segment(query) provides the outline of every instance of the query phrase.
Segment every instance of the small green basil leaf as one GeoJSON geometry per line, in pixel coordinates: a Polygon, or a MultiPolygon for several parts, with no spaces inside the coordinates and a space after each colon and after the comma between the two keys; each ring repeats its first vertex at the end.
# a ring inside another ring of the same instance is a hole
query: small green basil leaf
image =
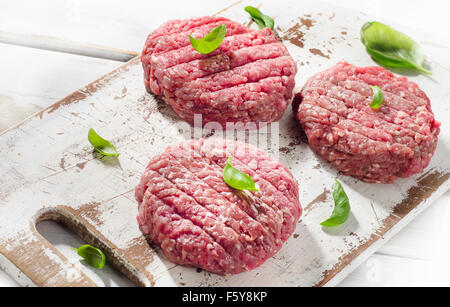
{"type": "Polygon", "coordinates": [[[335,182],[332,188],[332,193],[335,205],[334,209],[330,218],[320,224],[323,226],[330,227],[335,227],[340,225],[346,222],[350,214],[350,210],[351,210],[348,197],[339,181],[335,180],[335,182]]]}
{"type": "Polygon", "coordinates": [[[412,39],[406,35],[395,30],[388,26],[378,22],[368,22],[361,27],[361,41],[365,46],[367,51],[374,61],[383,66],[394,68],[407,68],[414,69],[423,73],[432,74],[432,73],[424,68],[424,55],[419,45],[412,39]]]}
{"type": "Polygon", "coordinates": [[[199,39],[195,39],[195,38],[189,35],[189,37],[191,44],[195,50],[202,54],[206,54],[210,53],[218,48],[222,42],[226,35],[227,30],[225,25],[220,25],[215,28],[208,34],[204,37],[199,39]]]}
{"type": "Polygon", "coordinates": [[[372,88],[373,92],[373,100],[371,104],[370,103],[370,108],[375,109],[379,109],[381,106],[384,100],[383,92],[382,91],[379,86],[369,86],[372,88]]]}
{"type": "Polygon", "coordinates": [[[91,128],[89,131],[88,135],[88,139],[89,141],[96,151],[103,155],[108,156],[120,157],[118,156],[120,155],[117,151],[115,146],[108,141],[104,139],[100,136],[91,128]]]}
{"type": "Polygon", "coordinates": [[[244,173],[238,170],[232,166],[232,157],[229,157],[227,161],[226,165],[223,171],[223,178],[226,183],[231,187],[238,190],[259,191],[259,189],[255,188],[255,183],[251,177],[244,173]]]}
{"type": "Polygon", "coordinates": [[[262,14],[260,10],[257,8],[250,6],[246,6],[245,9],[250,15],[253,21],[258,25],[259,29],[261,29],[267,27],[271,29],[272,30],[274,30],[274,20],[269,16],[262,14]]]}
{"type": "Polygon", "coordinates": [[[83,258],[87,263],[96,268],[101,269],[105,266],[106,258],[104,254],[101,250],[90,245],[86,244],[78,248],[79,249],[73,248],[73,249],[77,251],[77,254],[83,258]]]}

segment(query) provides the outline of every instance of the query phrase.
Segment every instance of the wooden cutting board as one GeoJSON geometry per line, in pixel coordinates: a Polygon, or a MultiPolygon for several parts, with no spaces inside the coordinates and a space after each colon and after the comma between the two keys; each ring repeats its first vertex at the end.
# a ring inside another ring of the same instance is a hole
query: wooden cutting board
{"type": "MultiPolygon", "coordinates": [[[[191,134],[211,136],[213,132],[195,130],[181,121],[164,103],[144,91],[141,63],[137,58],[0,135],[0,264],[25,285],[54,286],[94,286],[95,282],[67,259],[36,231],[35,224],[44,220],[55,220],[68,226],[87,242],[101,248],[107,255],[108,261],[140,286],[312,286],[335,285],[450,187],[449,135],[450,91],[444,82],[450,78],[450,72],[432,61],[428,64],[434,73],[432,77],[417,75],[409,76],[430,96],[435,115],[443,123],[437,151],[425,173],[389,185],[367,184],[350,177],[342,176],[312,153],[299,132],[290,107],[280,122],[258,133],[271,139],[270,146],[262,147],[289,167],[299,183],[304,214],[295,232],[279,253],[256,270],[232,276],[225,277],[169,263],[157,248],[152,248],[141,235],[136,221],[137,207],[133,191],[149,159],[170,144],[191,138],[191,134]],[[333,206],[329,189],[336,177],[343,183],[352,204],[352,214],[347,224],[335,229],[324,229],[318,224],[329,216],[333,206]],[[101,157],[94,153],[86,137],[91,127],[116,145],[121,154],[119,159],[101,157]]],[[[308,77],[342,60],[361,66],[374,65],[359,41],[359,28],[369,18],[361,14],[337,8],[315,1],[287,1],[266,3],[260,9],[275,17],[277,29],[299,66],[296,91],[300,89],[308,77]]],[[[247,5],[259,6],[257,1],[242,1],[218,14],[248,24],[248,17],[243,8],[247,5]]]]}

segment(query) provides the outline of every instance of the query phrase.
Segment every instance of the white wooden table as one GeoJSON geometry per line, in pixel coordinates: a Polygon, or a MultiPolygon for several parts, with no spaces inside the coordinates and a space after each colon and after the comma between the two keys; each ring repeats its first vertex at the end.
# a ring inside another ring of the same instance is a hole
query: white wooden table
{"type": "MultiPolygon", "coordinates": [[[[0,77],[0,132],[31,114],[53,103],[102,75],[112,70],[139,52],[148,33],[167,19],[208,15],[236,2],[235,0],[197,0],[193,1],[167,0],[163,2],[132,0],[123,1],[113,0],[5,0],[0,3],[0,66],[2,70],[0,77]]],[[[446,256],[450,250],[448,239],[450,228],[448,221],[450,217],[450,193],[447,193],[426,211],[381,248],[342,282],[342,286],[450,285],[450,270],[446,256]]],[[[381,21],[391,21],[414,30],[411,34],[421,43],[427,55],[450,70],[450,38],[447,33],[450,23],[450,19],[446,16],[450,6],[446,0],[419,1],[415,0],[343,0],[337,1],[325,0],[332,4],[364,12],[381,21]]],[[[78,261],[70,247],[83,244],[77,237],[54,223],[46,222],[39,225],[39,231],[64,254],[78,261]]],[[[96,271],[99,281],[106,285],[132,285],[108,267],[100,272],[96,271]]],[[[0,286],[13,286],[18,284],[0,269],[0,286]]]]}

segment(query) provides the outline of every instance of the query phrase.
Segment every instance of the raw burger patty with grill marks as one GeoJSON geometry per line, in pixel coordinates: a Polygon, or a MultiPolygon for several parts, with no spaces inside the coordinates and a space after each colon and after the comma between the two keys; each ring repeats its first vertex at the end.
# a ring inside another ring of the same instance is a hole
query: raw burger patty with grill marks
{"type": "Polygon", "coordinates": [[[295,115],[305,132],[312,149],[345,175],[351,175],[368,182],[379,183],[393,183],[397,177],[405,178],[423,171],[430,161],[436,148],[440,124],[435,120],[428,97],[416,84],[403,77],[395,77],[392,73],[381,67],[356,67],[346,63],[338,63],[337,65],[310,78],[300,93],[296,95],[293,105],[295,115]],[[373,99],[373,91],[369,86],[378,86],[382,89],[384,101],[379,110],[373,110],[369,106],[373,99]]]}
{"type": "Polygon", "coordinates": [[[233,274],[253,269],[259,266],[280,250],[283,244],[293,233],[302,211],[298,198],[298,186],[290,171],[283,165],[271,158],[264,152],[248,144],[215,138],[188,141],[167,148],[163,153],[153,157],[147,167],[135,192],[139,207],[138,222],[143,233],[155,244],[161,247],[164,254],[170,261],[183,265],[195,266],[219,274],[233,274]],[[222,175],[228,157],[233,157],[233,166],[251,176],[260,190],[256,192],[238,191],[231,188],[224,182],[222,175]]]}
{"type": "Polygon", "coordinates": [[[148,36],[141,57],[144,73],[144,80],[147,91],[162,96],[163,100],[182,118],[190,123],[194,123],[194,114],[202,114],[202,124],[217,122],[226,128],[226,123],[270,122],[279,120],[290,102],[295,83],[294,78],[297,71],[296,64],[285,47],[270,29],[253,30],[241,24],[222,17],[201,17],[184,20],[175,20],[167,22],[148,36]],[[191,46],[188,36],[190,35],[197,39],[203,37],[216,27],[225,24],[228,32],[220,47],[210,54],[202,55],[191,46]]]}

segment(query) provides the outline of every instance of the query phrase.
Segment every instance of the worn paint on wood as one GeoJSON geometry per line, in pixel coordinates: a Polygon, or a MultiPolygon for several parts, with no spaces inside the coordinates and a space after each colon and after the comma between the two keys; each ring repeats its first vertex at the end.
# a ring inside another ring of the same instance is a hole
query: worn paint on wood
{"type": "MultiPolygon", "coordinates": [[[[368,184],[349,177],[343,177],[312,153],[305,141],[289,109],[279,124],[279,158],[292,172],[300,185],[300,201],[307,209],[295,232],[278,254],[254,271],[226,277],[173,264],[166,260],[159,249],[154,249],[145,241],[136,224],[137,204],[133,197],[133,190],[148,160],[171,144],[191,137],[191,129],[174,114],[164,103],[145,92],[139,59],[130,62],[0,135],[0,155],[10,163],[0,165],[2,176],[0,184],[0,253],[8,259],[36,285],[92,285],[93,281],[79,271],[73,271],[70,263],[35,231],[34,225],[42,219],[51,219],[64,223],[86,241],[104,249],[109,261],[138,284],[146,286],[178,285],[183,286],[319,286],[335,284],[372,253],[382,244],[449,188],[450,182],[448,151],[450,144],[449,125],[444,120],[437,150],[431,164],[423,174],[388,185],[368,184]],[[319,223],[329,216],[333,205],[327,192],[337,176],[343,183],[352,203],[352,216],[346,224],[336,229],[323,229],[319,223]],[[92,127],[113,142],[121,153],[120,159],[97,156],[87,141],[87,130],[92,127]]],[[[299,65],[296,91],[313,74],[344,59],[356,65],[374,65],[359,42],[357,30],[367,18],[312,1],[303,1],[301,10],[305,15],[298,16],[297,1],[287,1],[282,11],[276,4],[265,3],[262,9],[274,13],[281,37],[292,34],[292,30],[301,31],[302,45],[286,41],[287,46],[299,65]]],[[[449,78],[450,73],[432,62],[433,79],[421,75],[412,77],[429,95],[437,118],[442,120],[450,116],[448,88],[441,85],[449,78]]],[[[221,14],[246,23],[248,19],[242,12],[244,6],[258,4],[251,1],[241,1],[221,14]]]]}

